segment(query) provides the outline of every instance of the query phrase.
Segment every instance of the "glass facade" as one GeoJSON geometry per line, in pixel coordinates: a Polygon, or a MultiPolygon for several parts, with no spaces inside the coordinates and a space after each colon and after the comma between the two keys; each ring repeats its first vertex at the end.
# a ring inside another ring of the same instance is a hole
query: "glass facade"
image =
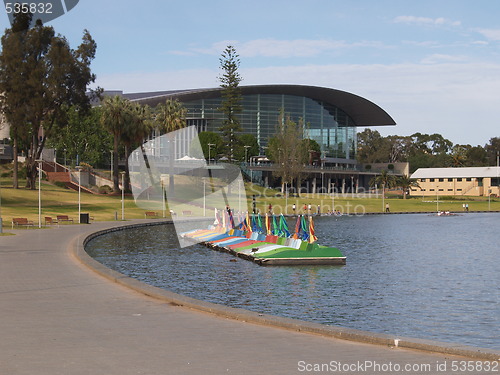
{"type": "MultiPolygon", "coordinates": [[[[253,134],[261,147],[265,147],[268,141],[274,134],[282,109],[293,121],[297,122],[302,118],[304,125],[304,138],[311,138],[318,142],[323,153],[323,157],[330,157],[346,159],[354,159],[356,147],[356,126],[350,117],[340,109],[330,104],[302,96],[271,94],[254,94],[252,95],[244,95],[242,102],[243,111],[240,115],[240,120],[243,133],[253,134]]],[[[224,117],[223,113],[218,110],[221,106],[221,98],[192,100],[182,102],[188,112],[188,125],[195,125],[199,131],[209,131],[218,132],[224,117]]]]}

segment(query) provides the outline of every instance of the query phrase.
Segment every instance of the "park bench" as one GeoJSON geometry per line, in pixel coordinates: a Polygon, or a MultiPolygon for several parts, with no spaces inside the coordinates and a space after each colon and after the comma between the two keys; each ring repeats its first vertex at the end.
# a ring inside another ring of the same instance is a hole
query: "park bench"
{"type": "Polygon", "coordinates": [[[56,224],[58,222],[54,221],[55,220],[51,217],[45,217],[45,226],[50,225],[56,224]]]}
{"type": "Polygon", "coordinates": [[[73,223],[73,219],[69,217],[67,216],[69,215],[58,215],[57,218],[57,223],[64,222],[69,222],[73,223]]]}
{"type": "Polygon", "coordinates": [[[192,215],[192,211],[188,210],[183,210],[182,213],[184,216],[192,215]]]}
{"type": "Polygon", "coordinates": [[[12,221],[12,228],[13,230],[14,226],[24,226],[28,227],[29,226],[33,226],[33,222],[29,220],[26,218],[13,218],[12,221]]]}
{"type": "Polygon", "coordinates": [[[145,214],[145,218],[158,218],[158,214],[156,212],[152,211],[146,211],[145,214]]]}

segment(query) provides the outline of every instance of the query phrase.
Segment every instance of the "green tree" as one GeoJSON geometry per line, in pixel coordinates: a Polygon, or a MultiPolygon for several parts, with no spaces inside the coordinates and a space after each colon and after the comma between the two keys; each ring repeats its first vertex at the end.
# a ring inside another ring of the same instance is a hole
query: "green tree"
{"type": "Polygon", "coordinates": [[[107,97],[102,101],[101,124],[113,137],[113,188],[114,192],[118,192],[120,190],[119,185],[119,172],[118,167],[119,149],[120,141],[134,120],[133,121],[131,106],[130,102],[119,95],[111,97],[107,97]]]}
{"type": "Polygon", "coordinates": [[[3,95],[1,104],[8,122],[13,126],[14,150],[16,160],[19,145],[26,152],[27,188],[35,189],[38,163],[47,140],[55,132],[59,130],[58,125],[65,123],[68,108],[74,105],[80,107],[82,111],[90,109],[87,86],[95,80],[95,75],[91,73],[90,66],[96,51],[96,44],[87,30],[83,33],[82,44],[75,50],[71,49],[66,39],[62,35],[57,35],[52,27],[43,26],[39,19],[32,28],[25,28],[31,21],[31,16],[18,14],[15,18],[12,28],[6,30],[2,38],[2,51],[0,55],[0,91],[3,95]]]}
{"type": "Polygon", "coordinates": [[[251,156],[255,156],[259,155],[260,149],[258,142],[255,136],[251,134],[243,134],[238,138],[238,142],[235,149],[234,155],[236,160],[240,161],[244,161],[248,162],[248,161],[251,156]],[[248,158],[245,161],[245,155],[248,158]]]}
{"type": "Polygon", "coordinates": [[[171,132],[184,128],[186,125],[186,119],[187,111],[178,100],[167,99],[165,104],[158,105],[156,109],[156,125],[160,131],[166,133],[169,140],[169,194],[172,198],[175,192],[174,185],[174,168],[175,150],[173,146],[174,139],[171,132]]]}
{"type": "Polygon", "coordinates": [[[123,143],[125,152],[125,189],[129,191],[131,190],[130,181],[129,156],[131,151],[138,145],[140,145],[143,152],[143,141],[153,130],[153,126],[154,126],[150,107],[134,103],[129,103],[129,115],[130,117],[126,124],[124,133],[120,136],[123,143]]]}
{"type": "Polygon", "coordinates": [[[385,195],[385,191],[396,186],[396,178],[394,175],[390,174],[385,170],[382,170],[381,174],[374,177],[370,180],[370,186],[382,186],[383,190],[383,194],[385,195]]]}
{"type": "Polygon", "coordinates": [[[219,109],[225,116],[223,123],[219,130],[222,132],[222,136],[228,147],[228,152],[227,156],[230,163],[234,157],[235,148],[237,144],[237,133],[241,131],[239,115],[242,111],[242,104],[241,106],[242,97],[241,90],[239,86],[242,78],[238,71],[240,63],[239,57],[234,47],[229,44],[222,54],[220,60],[220,68],[223,74],[218,77],[222,91],[222,103],[219,109]]]}
{"type": "Polygon", "coordinates": [[[408,175],[404,175],[396,178],[395,185],[402,188],[403,194],[403,198],[406,199],[406,196],[410,194],[411,190],[412,186],[413,187],[421,188],[416,179],[411,179],[408,175]]]}
{"type": "Polygon", "coordinates": [[[273,137],[269,139],[268,146],[266,153],[268,157],[274,164],[273,176],[280,178],[283,192],[285,184],[293,185],[294,180],[297,180],[297,190],[300,191],[300,177],[304,164],[307,163],[309,144],[308,140],[303,140],[303,127],[302,120],[296,123],[282,113],[279,118],[275,133],[273,137]]]}
{"type": "Polygon", "coordinates": [[[466,165],[469,166],[488,166],[487,153],[486,149],[480,145],[472,147],[468,145],[467,147],[466,154],[466,165]]]}
{"type": "Polygon", "coordinates": [[[78,154],[79,159],[84,161],[92,165],[104,165],[108,159],[109,151],[112,147],[113,141],[109,133],[102,126],[95,126],[100,123],[101,111],[100,107],[93,108],[87,113],[83,113],[75,107],[71,107],[68,111],[67,119],[67,123],[59,126],[61,130],[53,134],[47,143],[48,146],[57,149],[59,155],[65,154],[70,159],[76,159],[78,154]]]}
{"type": "Polygon", "coordinates": [[[487,154],[487,161],[488,165],[492,166],[496,166],[497,164],[500,152],[500,137],[495,137],[490,139],[488,144],[485,145],[485,149],[487,154]]]}
{"type": "Polygon", "coordinates": [[[200,132],[198,135],[199,140],[203,153],[203,157],[207,160],[212,159],[216,159],[218,155],[222,154],[225,150],[224,143],[222,139],[218,133],[212,132],[207,131],[205,132],[200,132]],[[208,152],[210,148],[210,153],[208,152]]]}

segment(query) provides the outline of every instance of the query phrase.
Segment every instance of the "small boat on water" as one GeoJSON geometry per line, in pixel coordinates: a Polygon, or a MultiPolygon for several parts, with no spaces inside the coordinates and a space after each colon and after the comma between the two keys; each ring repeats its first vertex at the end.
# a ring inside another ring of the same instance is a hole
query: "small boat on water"
{"type": "Polygon", "coordinates": [[[184,238],[216,250],[230,253],[238,257],[255,262],[260,265],[346,265],[346,258],[338,248],[318,245],[314,229],[314,224],[312,216],[298,215],[294,233],[289,232],[288,225],[284,216],[265,215],[264,226],[260,214],[248,215],[241,219],[239,225],[235,226],[231,210],[215,212],[215,220],[214,225],[207,229],[198,229],[180,234],[184,238]]]}

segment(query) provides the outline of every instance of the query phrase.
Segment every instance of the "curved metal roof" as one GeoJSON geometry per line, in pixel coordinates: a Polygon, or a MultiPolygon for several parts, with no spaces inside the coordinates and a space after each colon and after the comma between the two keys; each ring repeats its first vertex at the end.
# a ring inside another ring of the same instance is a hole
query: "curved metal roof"
{"type": "MultiPolygon", "coordinates": [[[[375,103],[354,94],[339,90],[314,86],[294,85],[256,85],[254,86],[240,86],[243,95],[268,94],[303,96],[330,104],[344,111],[354,122],[356,126],[372,126],[397,125],[391,116],[375,103]]],[[[184,102],[193,100],[217,98],[221,97],[222,88],[212,88],[208,89],[200,89],[169,91],[138,94],[125,94],[124,96],[131,100],[152,106],[155,106],[169,98],[177,99],[184,102]]]]}

